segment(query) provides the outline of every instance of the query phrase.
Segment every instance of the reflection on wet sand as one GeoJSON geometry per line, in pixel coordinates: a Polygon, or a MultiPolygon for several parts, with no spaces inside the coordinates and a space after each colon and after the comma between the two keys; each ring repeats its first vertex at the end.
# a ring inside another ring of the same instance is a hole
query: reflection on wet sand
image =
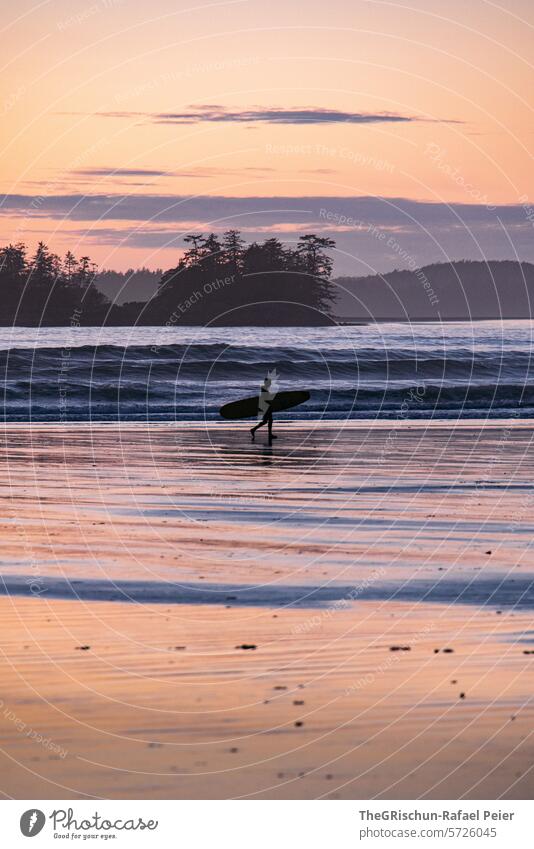
{"type": "Polygon", "coordinates": [[[532,429],[518,420],[512,424],[415,425],[279,425],[280,438],[272,449],[246,441],[246,426],[8,426],[1,440],[2,617],[2,767],[16,798],[109,797],[292,797],[388,798],[528,797],[532,793],[530,731],[532,649],[532,429]],[[58,748],[36,742],[37,732],[58,748]]]}

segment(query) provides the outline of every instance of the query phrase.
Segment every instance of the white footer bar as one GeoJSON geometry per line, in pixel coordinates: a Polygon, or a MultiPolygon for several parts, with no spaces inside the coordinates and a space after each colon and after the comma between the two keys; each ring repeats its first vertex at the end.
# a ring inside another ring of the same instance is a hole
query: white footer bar
{"type": "Polygon", "coordinates": [[[157,800],[131,801],[83,801],[1,801],[0,806],[2,829],[1,844],[6,847],[31,846],[35,848],[66,845],[134,847],[186,847],[190,849],[274,849],[280,847],[291,849],[381,849],[385,847],[487,847],[491,849],[531,849],[534,845],[533,820],[534,804],[529,801],[486,801],[468,802],[446,801],[180,801],[157,800]]]}

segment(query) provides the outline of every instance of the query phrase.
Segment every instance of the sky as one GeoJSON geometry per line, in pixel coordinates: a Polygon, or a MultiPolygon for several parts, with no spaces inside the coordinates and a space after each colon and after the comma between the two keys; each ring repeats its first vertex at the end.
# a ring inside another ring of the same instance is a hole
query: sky
{"type": "Polygon", "coordinates": [[[502,5],[484,0],[331,0],[327,3],[248,0],[205,2],[166,0],[20,0],[4,9],[2,31],[0,199],[0,243],[26,241],[32,249],[41,238],[55,251],[90,255],[101,267],[125,269],[131,266],[172,267],[179,260],[185,234],[239,228],[248,241],[276,236],[291,244],[310,231],[335,239],[336,274],[368,274],[462,258],[534,260],[534,65],[534,4],[529,0],[502,0],[502,5]]]}

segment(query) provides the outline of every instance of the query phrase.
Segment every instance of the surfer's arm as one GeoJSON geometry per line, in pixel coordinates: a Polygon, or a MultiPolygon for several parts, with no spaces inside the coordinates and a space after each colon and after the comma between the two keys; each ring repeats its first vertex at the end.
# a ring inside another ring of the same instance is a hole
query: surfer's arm
{"type": "Polygon", "coordinates": [[[264,409],[272,404],[273,395],[265,390],[261,390],[260,395],[259,402],[261,409],[264,409]]]}

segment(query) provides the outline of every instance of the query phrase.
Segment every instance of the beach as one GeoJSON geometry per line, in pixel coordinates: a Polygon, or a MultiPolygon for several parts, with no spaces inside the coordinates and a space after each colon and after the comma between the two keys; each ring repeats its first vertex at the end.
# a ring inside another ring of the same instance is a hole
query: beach
{"type": "Polygon", "coordinates": [[[0,743],[4,796],[22,799],[119,798],[240,798],[441,799],[531,798],[534,786],[532,677],[534,669],[533,491],[532,422],[518,417],[500,420],[301,421],[276,423],[277,441],[269,448],[261,431],[252,445],[246,423],[5,424],[1,436],[0,516],[2,543],[0,743]]]}

